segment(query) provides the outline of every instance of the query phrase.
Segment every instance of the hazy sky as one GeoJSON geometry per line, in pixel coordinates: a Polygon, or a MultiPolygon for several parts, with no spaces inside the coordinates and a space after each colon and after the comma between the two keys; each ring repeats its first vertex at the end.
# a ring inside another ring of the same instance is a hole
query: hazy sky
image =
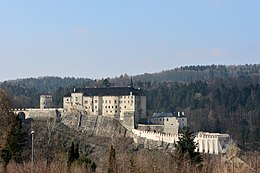
{"type": "Polygon", "coordinates": [[[155,72],[187,65],[236,64],[254,64],[260,63],[260,0],[102,0],[0,0],[0,81],[20,78],[46,76],[68,76],[93,78],[114,77],[126,73],[130,75],[155,72]]]}

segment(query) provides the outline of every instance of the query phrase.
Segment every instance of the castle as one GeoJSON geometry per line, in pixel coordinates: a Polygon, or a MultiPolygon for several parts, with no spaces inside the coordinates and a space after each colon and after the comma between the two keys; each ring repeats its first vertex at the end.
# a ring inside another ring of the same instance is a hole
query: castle
{"type": "MultiPolygon", "coordinates": [[[[115,119],[125,128],[132,133],[131,137],[133,137],[134,141],[138,142],[140,139],[156,141],[160,143],[176,143],[179,139],[179,130],[187,126],[187,117],[185,117],[183,113],[178,112],[176,116],[171,113],[155,113],[149,118],[146,114],[146,97],[142,89],[130,86],[128,87],[118,87],[96,88],[82,88],[74,89],[73,92],[66,94],[63,98],[63,108],[52,108],[52,97],[49,95],[42,95],[40,98],[40,109],[31,109],[29,108],[12,110],[21,117],[37,119],[42,118],[54,118],[64,113],[76,112],[80,113],[80,116],[85,115],[100,117],[100,116],[115,119]],[[142,122],[146,122],[147,123],[139,124],[142,122]]],[[[194,141],[198,144],[197,151],[205,153],[217,154],[225,152],[226,149],[230,142],[230,138],[228,134],[224,134],[203,132],[198,132],[194,141]]],[[[79,118],[80,122],[81,118],[79,118]]]]}
{"type": "MultiPolygon", "coordinates": [[[[96,88],[84,88],[74,89],[73,92],[66,94],[63,99],[63,111],[65,112],[78,111],[87,115],[100,115],[117,119],[120,121],[123,126],[133,133],[132,136],[137,144],[140,137],[146,140],[150,140],[159,142],[174,143],[179,140],[179,129],[187,127],[187,117],[185,117],[183,113],[178,112],[176,116],[171,113],[154,113],[149,119],[146,115],[146,97],[143,91],[139,88],[137,89],[131,86],[129,87],[118,87],[96,88]],[[140,125],[141,120],[146,120],[146,123],[140,125]]],[[[202,132],[198,132],[194,141],[199,144],[196,151],[213,154],[217,154],[225,152],[230,140],[229,134],[225,134],[202,132]]]]}
{"type": "Polygon", "coordinates": [[[80,88],[76,89],[74,88],[73,92],[66,94],[63,99],[63,106],[64,112],[77,111],[83,112],[87,115],[100,115],[115,118],[124,121],[128,118],[133,118],[133,125],[136,129],[138,122],[146,118],[146,97],[144,93],[140,88],[135,88],[130,86],[128,87],[117,87],[95,88],[80,88]]]}
{"type": "Polygon", "coordinates": [[[180,130],[185,129],[183,128],[187,127],[187,117],[184,116],[184,112],[179,112],[176,114],[170,113],[166,113],[163,112],[159,113],[155,113],[149,118],[148,118],[146,123],[144,124],[138,124],[138,129],[140,130],[144,130],[157,132],[174,135],[178,135],[180,130]]]}

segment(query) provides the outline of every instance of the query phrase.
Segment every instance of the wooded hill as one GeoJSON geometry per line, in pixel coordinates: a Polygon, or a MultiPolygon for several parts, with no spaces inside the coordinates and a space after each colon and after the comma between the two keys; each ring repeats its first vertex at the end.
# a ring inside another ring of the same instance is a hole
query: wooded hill
{"type": "Polygon", "coordinates": [[[62,106],[62,98],[67,92],[71,92],[74,87],[97,87],[120,86],[128,86],[132,77],[135,87],[142,87],[146,93],[147,99],[148,116],[155,112],[171,112],[184,111],[189,119],[189,125],[193,131],[203,130],[204,131],[229,133],[234,140],[244,149],[251,150],[259,150],[260,132],[260,65],[254,65],[226,66],[222,65],[200,66],[192,66],[182,67],[157,73],[132,76],[131,77],[126,74],[115,78],[110,78],[97,80],[93,80],[86,78],[70,78],[48,77],[23,79],[11,81],[6,81],[0,85],[8,94],[13,106],[18,108],[25,107],[39,107],[39,94],[52,94],[55,106],[62,106]]]}

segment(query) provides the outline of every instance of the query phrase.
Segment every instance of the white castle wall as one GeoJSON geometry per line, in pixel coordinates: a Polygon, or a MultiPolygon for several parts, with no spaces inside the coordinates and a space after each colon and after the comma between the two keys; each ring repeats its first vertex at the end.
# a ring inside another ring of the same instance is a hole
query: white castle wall
{"type": "Polygon", "coordinates": [[[156,141],[160,141],[170,143],[175,143],[173,142],[178,141],[178,135],[165,134],[157,132],[149,131],[140,130],[136,129],[132,129],[132,132],[136,135],[140,137],[141,137],[152,140],[156,141]]]}
{"type": "Polygon", "coordinates": [[[56,117],[56,111],[61,112],[63,112],[63,109],[61,108],[47,108],[43,109],[35,108],[27,108],[25,109],[14,109],[13,112],[18,115],[20,113],[24,113],[25,117],[25,119],[30,118],[47,118],[56,117]]]}
{"type": "MultiPolygon", "coordinates": [[[[213,133],[205,132],[200,132],[195,136],[194,141],[197,145],[196,151],[203,153],[216,154],[225,153],[225,150],[230,142],[230,138],[228,134],[213,133]]],[[[179,135],[164,134],[162,133],[157,132],[140,130],[136,129],[132,129],[133,134],[137,135],[136,136],[156,141],[159,141],[169,143],[173,143],[179,141],[179,135]]]]}

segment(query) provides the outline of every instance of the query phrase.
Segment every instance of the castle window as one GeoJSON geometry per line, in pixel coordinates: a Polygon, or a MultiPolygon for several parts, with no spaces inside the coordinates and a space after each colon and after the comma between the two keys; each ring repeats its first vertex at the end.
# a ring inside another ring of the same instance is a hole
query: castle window
{"type": "Polygon", "coordinates": [[[117,109],[117,106],[114,107],[117,109]]]}
{"type": "Polygon", "coordinates": [[[107,107],[110,108],[110,106],[107,107]]]}
{"type": "Polygon", "coordinates": [[[115,99],[114,101],[115,105],[117,102],[115,99]]]}
{"type": "Polygon", "coordinates": [[[69,99],[66,100],[69,101],[69,99]]]}
{"type": "Polygon", "coordinates": [[[168,117],[167,120],[168,122],[168,117]]]}
{"type": "Polygon", "coordinates": [[[97,100],[95,100],[95,103],[97,103],[97,100]]]}
{"type": "Polygon", "coordinates": [[[78,97],[74,98],[77,100],[75,101],[78,101],[78,97]]]}
{"type": "Polygon", "coordinates": [[[113,105],[112,108],[113,110],[113,105]]]}
{"type": "Polygon", "coordinates": [[[114,112],[117,113],[117,111],[114,112]]]}
{"type": "Polygon", "coordinates": [[[107,100],[105,100],[105,103],[107,103],[107,100]]]}
{"type": "Polygon", "coordinates": [[[107,108],[107,106],[104,107],[107,108]]]}
{"type": "Polygon", "coordinates": [[[126,106],[125,107],[126,109],[126,106]]]}
{"type": "Polygon", "coordinates": [[[97,106],[95,106],[95,109],[97,109],[97,106]]]}
{"type": "Polygon", "coordinates": [[[129,99],[128,102],[129,103],[130,103],[129,99]]]}
{"type": "Polygon", "coordinates": [[[109,100],[109,103],[111,103],[111,100],[109,100]]]}

